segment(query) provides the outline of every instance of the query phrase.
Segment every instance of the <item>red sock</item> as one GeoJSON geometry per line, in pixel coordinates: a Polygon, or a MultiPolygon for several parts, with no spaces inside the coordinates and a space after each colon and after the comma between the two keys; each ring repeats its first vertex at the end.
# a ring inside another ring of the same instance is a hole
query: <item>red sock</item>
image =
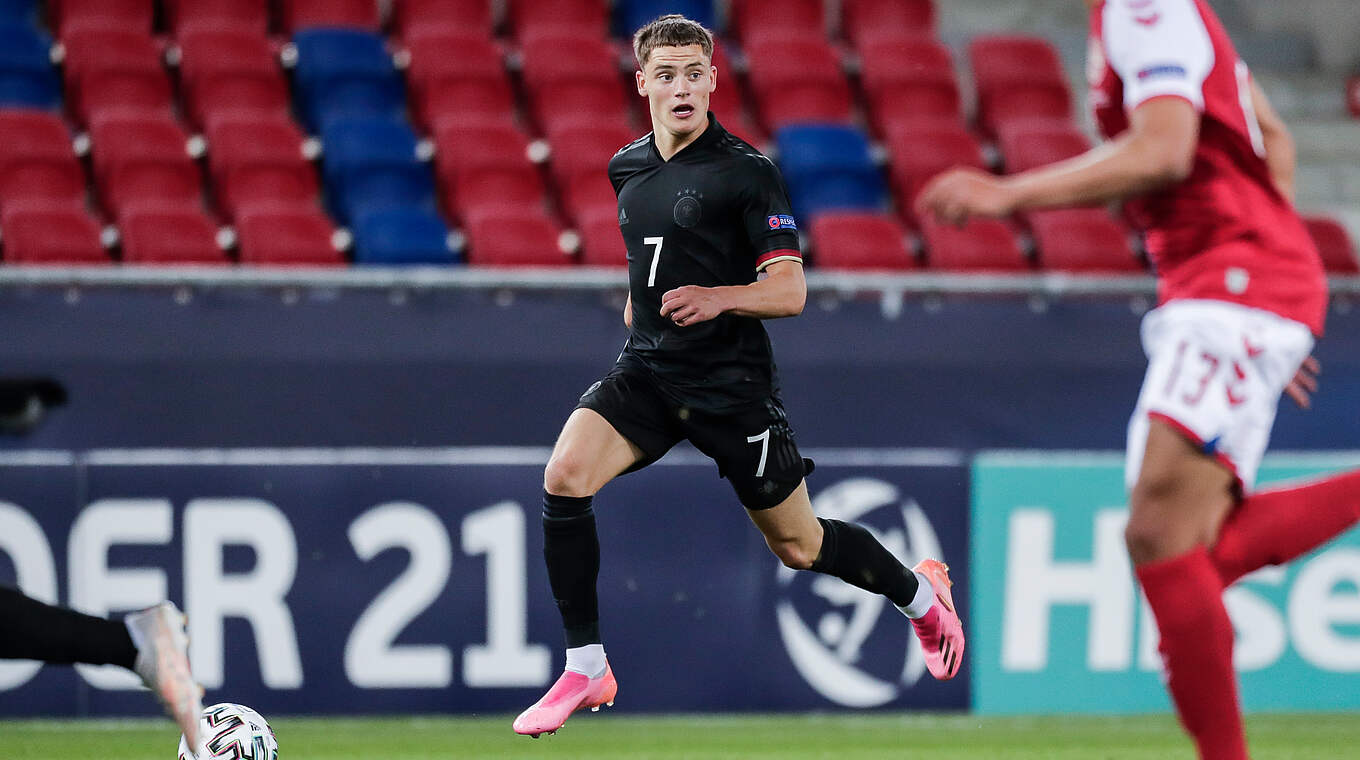
{"type": "Polygon", "coordinates": [[[1161,650],[1168,676],[1168,687],[1182,723],[1195,741],[1201,760],[1248,760],[1232,660],[1233,630],[1222,600],[1218,574],[1203,546],[1176,558],[1138,566],[1135,570],[1158,624],[1161,650]]]}
{"type": "Polygon", "coordinates": [[[1327,542],[1360,520],[1360,470],[1295,487],[1264,491],[1253,495],[1240,504],[1225,523],[1210,554],[1225,588],[1244,575],[1265,566],[1282,564],[1327,542]]]}

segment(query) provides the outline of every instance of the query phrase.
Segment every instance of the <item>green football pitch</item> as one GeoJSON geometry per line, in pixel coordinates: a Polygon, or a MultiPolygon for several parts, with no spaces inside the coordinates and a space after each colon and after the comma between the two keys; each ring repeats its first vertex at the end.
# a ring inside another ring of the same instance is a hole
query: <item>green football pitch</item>
{"type": "MultiPolygon", "coordinates": [[[[329,718],[276,718],[273,722],[280,744],[280,760],[448,760],[452,758],[528,758],[661,760],[818,759],[834,760],[928,758],[955,760],[1014,758],[1025,760],[1194,760],[1189,745],[1171,716],[1101,717],[989,718],[951,714],[644,716],[578,714],[561,733],[534,740],[510,733],[510,716],[477,717],[329,718]]],[[[0,720],[0,758],[7,760],[150,760],[174,758],[177,736],[168,721],[50,721],[0,720]]],[[[1255,760],[1360,759],[1360,714],[1253,715],[1247,723],[1255,760]]]]}

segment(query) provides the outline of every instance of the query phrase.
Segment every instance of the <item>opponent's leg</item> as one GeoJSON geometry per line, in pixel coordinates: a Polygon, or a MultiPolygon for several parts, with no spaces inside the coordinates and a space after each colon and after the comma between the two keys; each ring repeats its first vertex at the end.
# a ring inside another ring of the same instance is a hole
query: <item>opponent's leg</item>
{"type": "Polygon", "coordinates": [[[1194,739],[1202,760],[1246,760],[1247,756],[1232,660],[1233,630],[1221,597],[1222,586],[1206,548],[1233,504],[1233,474],[1165,423],[1156,419],[1149,426],[1144,456],[1132,494],[1125,542],[1160,631],[1160,647],[1168,676],[1168,687],[1183,725],[1194,739]]]}
{"type": "Polygon", "coordinates": [[[1239,504],[1224,524],[1210,555],[1225,588],[1244,575],[1267,565],[1280,565],[1325,543],[1360,521],[1360,471],[1354,471],[1298,486],[1257,492],[1239,504]]]}
{"type": "Polygon", "coordinates": [[[31,659],[53,664],[85,663],[98,665],[115,664],[131,670],[136,662],[138,651],[125,624],[42,603],[12,588],[0,588],[0,659],[31,659]]]}
{"type": "Polygon", "coordinates": [[[860,588],[885,596],[911,619],[926,654],[927,665],[933,676],[942,680],[951,678],[958,672],[964,647],[962,626],[954,608],[946,566],[936,560],[924,560],[914,571],[906,569],[865,527],[837,520],[817,517],[813,511],[804,481],[780,504],[767,509],[748,509],[748,514],[764,536],[771,550],[787,567],[832,575],[860,588]]]}
{"type": "Polygon", "coordinates": [[[187,644],[182,615],[170,602],[128,615],[125,620],[110,620],[43,603],[11,588],[0,588],[0,659],[35,659],[52,664],[115,664],[137,673],[158,698],[189,740],[191,747],[197,747],[202,690],[192,678],[187,657],[187,644]]]}
{"type": "Polygon", "coordinates": [[[596,584],[600,565],[600,549],[592,505],[593,496],[606,483],[641,459],[644,452],[617,432],[606,419],[593,409],[576,408],[565,425],[545,470],[543,519],[544,554],[553,595],[563,620],[567,650],[567,665],[563,674],[545,696],[519,716],[512,725],[517,733],[532,735],[556,731],[575,710],[612,702],[618,688],[606,660],[599,629],[599,616],[596,584]]]}

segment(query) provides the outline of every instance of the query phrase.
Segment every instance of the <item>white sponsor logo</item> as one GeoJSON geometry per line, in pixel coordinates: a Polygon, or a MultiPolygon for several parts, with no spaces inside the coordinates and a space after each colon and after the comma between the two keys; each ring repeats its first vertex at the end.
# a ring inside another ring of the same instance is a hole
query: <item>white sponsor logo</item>
{"type": "MultiPolygon", "coordinates": [[[[778,571],[779,598],[775,610],[779,629],[789,655],[800,675],[820,694],[840,706],[870,708],[890,703],[922,677],[926,665],[908,622],[886,599],[826,575],[797,572],[781,566],[778,571]]],[[[883,545],[908,567],[926,555],[944,559],[935,531],[920,506],[911,498],[902,498],[897,487],[878,479],[856,478],[839,482],[820,492],[812,502],[818,516],[860,523],[872,531],[883,545]]]]}

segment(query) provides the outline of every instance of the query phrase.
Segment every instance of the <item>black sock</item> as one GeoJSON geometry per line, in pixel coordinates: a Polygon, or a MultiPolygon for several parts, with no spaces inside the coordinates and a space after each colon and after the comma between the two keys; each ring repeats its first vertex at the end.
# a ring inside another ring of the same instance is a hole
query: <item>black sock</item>
{"type": "Polygon", "coordinates": [[[817,518],[824,530],[822,546],[810,569],[816,572],[832,575],[860,588],[885,596],[897,606],[907,606],[915,596],[919,583],[914,573],[905,567],[867,530],[861,526],[836,520],[817,518]]]}
{"type": "Polygon", "coordinates": [[[545,492],[543,513],[544,553],[554,599],[562,616],[568,648],[601,643],[596,583],[600,565],[600,549],[591,497],[566,497],[545,492]]]}
{"type": "Polygon", "coordinates": [[[137,651],[123,622],[86,615],[69,609],[48,605],[31,598],[12,588],[0,588],[0,659],[31,659],[53,664],[85,663],[98,665],[113,664],[131,669],[135,662],[137,651]]]}

